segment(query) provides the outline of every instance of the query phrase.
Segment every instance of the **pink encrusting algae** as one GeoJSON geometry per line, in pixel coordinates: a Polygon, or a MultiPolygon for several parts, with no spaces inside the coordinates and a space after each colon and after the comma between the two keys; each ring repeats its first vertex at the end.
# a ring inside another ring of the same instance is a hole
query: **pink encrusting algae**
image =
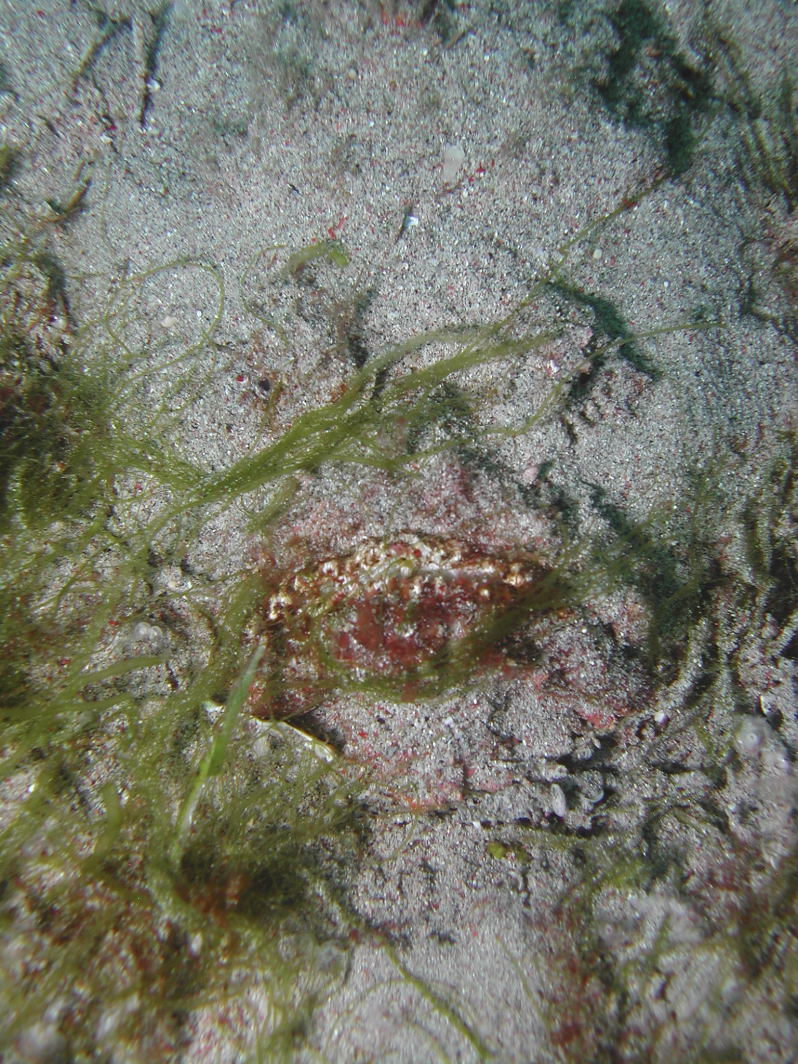
{"type": "Polygon", "coordinates": [[[448,538],[437,538],[403,532],[390,539],[368,540],[348,554],[327,558],[293,571],[279,574],[263,603],[259,635],[266,642],[266,664],[252,694],[257,716],[286,716],[310,709],[334,689],[369,689],[400,700],[437,695],[483,668],[508,664],[507,642],[529,616],[562,604],[563,583],[556,572],[530,552],[494,550],[448,538]]]}

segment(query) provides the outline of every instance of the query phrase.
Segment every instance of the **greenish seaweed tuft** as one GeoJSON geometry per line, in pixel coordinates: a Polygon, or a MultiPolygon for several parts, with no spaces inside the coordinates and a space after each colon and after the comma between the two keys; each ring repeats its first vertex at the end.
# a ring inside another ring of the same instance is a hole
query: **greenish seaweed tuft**
{"type": "Polygon", "coordinates": [[[14,176],[18,160],[18,151],[10,145],[6,143],[0,145],[0,192],[4,191],[10,184],[14,176]]]}

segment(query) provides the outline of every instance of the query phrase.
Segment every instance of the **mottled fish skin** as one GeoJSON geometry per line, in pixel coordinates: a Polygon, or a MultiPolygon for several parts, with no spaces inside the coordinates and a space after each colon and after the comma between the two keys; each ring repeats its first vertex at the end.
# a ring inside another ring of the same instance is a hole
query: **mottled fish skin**
{"type": "Polygon", "coordinates": [[[267,663],[253,692],[256,714],[265,717],[284,716],[307,711],[336,689],[379,686],[397,700],[438,693],[483,665],[502,663],[501,640],[524,623],[550,571],[531,552],[494,550],[452,539],[402,532],[389,539],[368,540],[348,554],[331,557],[283,575],[263,603],[261,633],[267,645],[267,663]]]}

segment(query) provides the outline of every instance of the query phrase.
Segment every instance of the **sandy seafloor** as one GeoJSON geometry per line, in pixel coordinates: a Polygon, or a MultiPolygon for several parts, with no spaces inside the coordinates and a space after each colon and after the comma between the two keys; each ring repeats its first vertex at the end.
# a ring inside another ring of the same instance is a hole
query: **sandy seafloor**
{"type": "MultiPolygon", "coordinates": [[[[285,538],[317,555],[347,553],[363,540],[404,530],[491,545],[555,550],[568,501],[569,534],[582,543],[612,539],[597,493],[631,521],[657,520],[676,545],[705,500],[706,536],[733,583],[752,587],[750,596],[710,594],[680,657],[652,677],[640,663],[648,604],[633,592],[593,593],[536,634],[542,660],[437,700],[394,703],[353,695],[330,696],[315,712],[314,724],[346,757],[375,767],[374,831],[347,888],[354,911],[389,940],[401,970],[378,940],[353,935],[332,988],[296,1040],[296,1059],[339,1061],[788,1061],[796,1058],[796,689],[794,640],[755,600],[757,580],[745,563],[743,515],[763,495],[770,467],[798,415],[795,342],[776,323],[796,309],[777,269],[790,227],[784,202],[740,173],[736,118],[719,93],[695,122],[700,137],[691,167],[668,179],[662,135],[615,120],[589,87],[619,41],[605,12],[618,4],[495,3],[419,4],[174,0],[159,23],[151,2],[1,1],[4,137],[23,149],[13,188],[22,203],[63,202],[90,176],[82,210],[52,234],[76,324],[89,321],[122,277],[187,258],[211,264],[224,282],[225,304],[211,341],[193,356],[205,380],[174,441],[189,460],[216,471],[272,440],[299,414],[336,396],[354,369],[329,320],[356,288],[373,293],[356,328],[364,358],[426,329],[493,322],[516,307],[568,239],[645,188],[654,189],[569,251],[561,272],[578,290],[608,299],[640,339],[637,367],[612,347],[593,370],[589,353],[606,340],[589,305],[553,292],[525,313],[524,328],[555,334],[522,359],[482,366],[457,379],[474,401],[479,464],[445,449],[411,477],[340,464],[304,474],[285,538]],[[307,290],[264,316],[263,264],[332,237],[347,249],[348,267],[322,261],[307,290]],[[772,918],[760,965],[746,960],[734,944],[756,898],[772,918]],[[488,427],[520,425],[562,385],[551,413],[524,433],[480,435],[488,427]],[[100,10],[121,27],[76,78],[102,24],[100,10]],[[733,659],[734,669],[710,684],[701,672],[713,637],[719,663],[733,659]],[[649,874],[610,875],[615,856],[640,861],[649,874]],[[771,322],[743,307],[751,279],[771,322]]],[[[762,93],[796,57],[798,17],[794,3],[680,2],[657,5],[679,54],[700,66],[709,19],[733,38],[754,85],[762,93]]],[[[211,275],[187,267],[156,274],[147,319],[130,327],[178,350],[212,320],[217,294],[211,275]]],[[[191,569],[212,576],[244,565],[254,547],[236,505],[220,512],[192,550],[191,569]]],[[[234,1008],[190,1017],[182,1060],[243,1060],[234,1008]]],[[[656,47],[649,46],[642,83],[657,93],[656,47]]]]}

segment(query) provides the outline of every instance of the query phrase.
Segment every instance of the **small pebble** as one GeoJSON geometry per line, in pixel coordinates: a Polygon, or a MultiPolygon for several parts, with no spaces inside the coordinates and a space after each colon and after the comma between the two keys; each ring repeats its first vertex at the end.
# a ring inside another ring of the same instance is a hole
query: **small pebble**
{"type": "Polygon", "coordinates": [[[567,810],[565,795],[561,787],[557,784],[551,784],[550,791],[551,808],[554,815],[561,819],[565,817],[567,810]]]}

